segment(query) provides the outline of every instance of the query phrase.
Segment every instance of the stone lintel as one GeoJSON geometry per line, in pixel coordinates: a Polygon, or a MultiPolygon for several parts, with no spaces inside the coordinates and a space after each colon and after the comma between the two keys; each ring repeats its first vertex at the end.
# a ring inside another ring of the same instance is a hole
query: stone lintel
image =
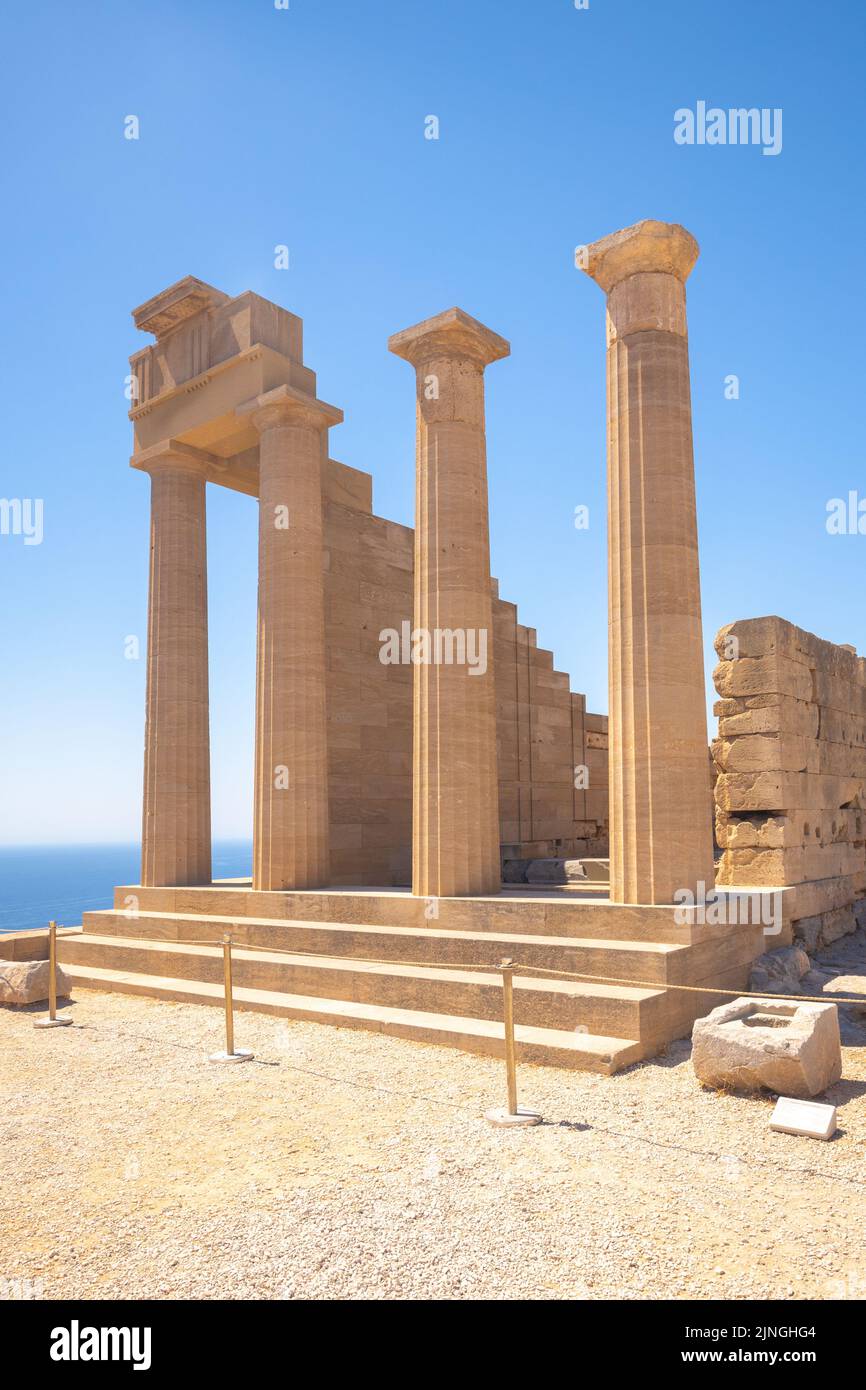
{"type": "Polygon", "coordinates": [[[229,302],[230,296],[194,276],[188,275],[150,299],[131,312],[136,327],[142,331],[154,334],[157,339],[161,339],[176,329],[189,319],[206,309],[214,308],[229,302]]]}
{"type": "Polygon", "coordinates": [[[131,467],[150,473],[162,468],[180,468],[206,477],[227,468],[226,461],[176,439],[167,439],[134,454],[129,461],[131,467]]]}
{"type": "Polygon", "coordinates": [[[276,423],[282,418],[287,423],[306,423],[323,430],[342,422],[345,417],[342,410],[287,384],[283,384],[271,390],[239,405],[235,413],[240,417],[250,416],[257,429],[276,423]]]}
{"type": "Polygon", "coordinates": [[[453,307],[442,313],[392,335],[387,342],[391,352],[415,365],[436,356],[468,357],[482,367],[510,355],[510,343],[459,308],[453,307]]]}
{"type": "Polygon", "coordinates": [[[684,284],[698,257],[699,249],[696,239],[681,225],[647,219],[611,234],[585,247],[586,263],[582,268],[607,294],[623,280],[637,273],[671,274],[684,284]]]}

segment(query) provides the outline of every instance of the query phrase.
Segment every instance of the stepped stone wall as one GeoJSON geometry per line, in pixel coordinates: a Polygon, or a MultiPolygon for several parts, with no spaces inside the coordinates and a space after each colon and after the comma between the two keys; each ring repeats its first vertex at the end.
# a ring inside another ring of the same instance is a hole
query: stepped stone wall
{"type": "Polygon", "coordinates": [[[831,644],[777,617],[737,621],[719,631],[714,645],[721,660],[714,673],[720,733],[712,748],[716,771],[716,837],[723,854],[717,872],[718,885],[791,887],[787,913],[796,938],[811,952],[866,923],[866,661],[851,647],[831,644]]]}
{"type": "MultiPolygon", "coordinates": [[[[382,664],[380,632],[413,622],[414,530],[373,515],[371,476],[330,459],[325,480],[325,574],[331,883],[381,886],[409,884],[411,877],[412,781],[412,664],[382,664]]],[[[570,691],[568,674],[554,670],[552,654],[538,647],[535,630],[520,623],[515,605],[499,599],[497,582],[493,580],[494,634],[487,655],[495,674],[500,792],[500,838],[507,858],[607,854],[607,717],[585,712],[585,696],[570,691]]]]}

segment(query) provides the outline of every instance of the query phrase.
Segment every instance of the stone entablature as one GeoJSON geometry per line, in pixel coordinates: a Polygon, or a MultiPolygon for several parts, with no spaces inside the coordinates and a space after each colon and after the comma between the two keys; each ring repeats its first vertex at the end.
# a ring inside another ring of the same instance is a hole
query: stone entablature
{"type": "MultiPolygon", "coordinates": [[[[155,334],[158,341],[130,357],[131,370],[140,385],[134,401],[137,408],[175,388],[185,384],[254,347],[265,346],[300,366],[303,356],[301,319],[249,290],[233,298],[192,277],[186,277],[132,313],[137,328],[155,334]]],[[[311,392],[315,391],[314,373],[307,374],[311,392]]]]}

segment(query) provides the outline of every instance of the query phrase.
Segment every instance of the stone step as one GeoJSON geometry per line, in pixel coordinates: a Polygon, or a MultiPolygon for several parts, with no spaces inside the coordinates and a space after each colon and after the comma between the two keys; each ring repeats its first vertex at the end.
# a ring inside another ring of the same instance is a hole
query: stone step
{"type": "MultiPolygon", "coordinates": [[[[234,979],[239,988],[351,1001],[388,1008],[401,1008],[498,1021],[502,1016],[502,982],[498,971],[430,969],[417,965],[375,965],[345,957],[292,955],[239,948],[233,951],[234,979]]],[[[620,986],[518,976],[514,976],[514,1014],[517,1024],[561,1030],[585,1029],[594,1034],[630,1039],[657,1040],[669,1035],[670,1011],[680,1001],[672,1000],[663,988],[620,986]]],[[[59,960],[66,969],[79,964],[123,973],[192,980],[216,985],[222,980],[222,950],[219,946],[191,945],[162,940],[84,934],[66,936],[58,946],[59,960]]]]}
{"type": "Polygon", "coordinates": [[[514,889],[491,898],[444,898],[432,903],[404,892],[364,890],[261,892],[233,884],[194,888],[148,888],[130,884],[115,890],[114,911],[157,913],[175,913],[297,922],[301,921],[501,933],[640,941],[683,945],[729,935],[729,926],[685,925],[676,922],[674,906],[627,905],[611,904],[593,891],[583,900],[576,890],[524,891],[514,889]]]}
{"type": "MultiPolygon", "coordinates": [[[[419,1042],[442,1045],[482,1055],[504,1057],[502,1022],[369,1004],[365,1002],[294,995],[278,991],[238,987],[233,992],[235,1010],[263,1013],[344,1027],[362,1028],[419,1042]]],[[[609,1075],[652,1054],[654,1047],[625,1038],[521,1025],[514,1027],[519,1062],[572,1068],[609,1075]]],[[[78,988],[139,995],[172,1001],[221,1006],[223,1001],[222,985],[205,982],[113,970],[75,962],[66,967],[78,988]]],[[[221,1022],[214,1021],[214,1051],[224,1046],[221,1022]]],[[[242,1025],[236,1029],[236,1046],[244,1046],[242,1025]]]]}
{"type": "Polygon", "coordinates": [[[621,941],[610,939],[544,936],[502,932],[447,931],[431,926],[422,929],[322,922],[282,921],[247,917],[146,912],[133,917],[107,910],[84,913],[84,930],[93,935],[157,940],[211,942],[230,932],[236,943],[311,952],[328,956],[364,958],[405,963],[468,963],[490,969],[507,956],[522,964],[658,984],[681,977],[690,947],[668,943],[621,941]]]}

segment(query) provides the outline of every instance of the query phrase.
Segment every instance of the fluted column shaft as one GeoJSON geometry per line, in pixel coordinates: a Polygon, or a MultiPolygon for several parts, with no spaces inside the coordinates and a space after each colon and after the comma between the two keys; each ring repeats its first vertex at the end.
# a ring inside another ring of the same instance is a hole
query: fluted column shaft
{"type": "Polygon", "coordinates": [[[328,884],[329,846],[325,620],[324,606],[322,473],[327,454],[327,425],[343,417],[315,400],[279,387],[276,401],[263,396],[252,417],[260,438],[258,639],[257,660],[253,887],[262,890],[315,888],[328,884]]]}
{"type": "Polygon", "coordinates": [[[483,366],[510,351],[506,342],[457,309],[394,336],[388,346],[415,366],[417,379],[414,631],[426,635],[428,659],[416,660],[414,669],[413,840],[413,894],[429,897],[498,893],[501,881],[495,700],[483,366]],[[468,659],[449,663],[443,657],[452,634],[457,634],[468,659]]]}
{"type": "Polygon", "coordinates": [[[714,885],[705,692],[685,295],[685,281],[699,250],[684,228],[646,221],[589,247],[588,273],[607,291],[608,491],[609,530],[610,896],[615,903],[671,903],[677,890],[714,885]]]}
{"type": "Polygon", "coordinates": [[[211,840],[205,479],[200,470],[183,458],[167,456],[151,467],[151,530],[141,883],[146,886],[195,885],[211,883],[211,840]]]}

